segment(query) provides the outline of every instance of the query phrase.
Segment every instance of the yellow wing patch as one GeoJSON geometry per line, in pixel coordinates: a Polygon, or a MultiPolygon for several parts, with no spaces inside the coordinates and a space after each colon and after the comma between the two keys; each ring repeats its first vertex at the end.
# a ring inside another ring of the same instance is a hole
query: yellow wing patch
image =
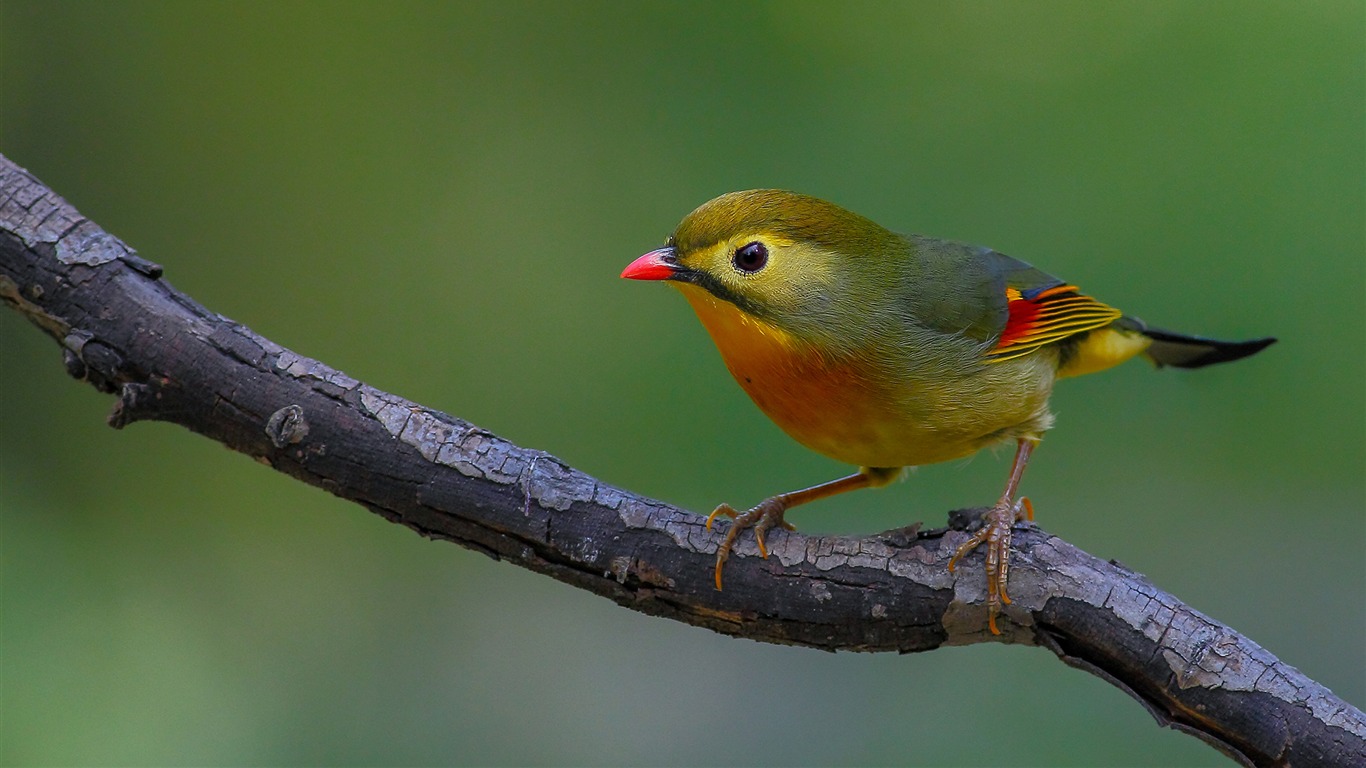
{"type": "Polygon", "coordinates": [[[1046,345],[1058,342],[1075,335],[1106,326],[1123,315],[1120,311],[1078,292],[1075,285],[1057,285],[1046,289],[1021,291],[1013,287],[1007,287],[1007,321],[997,345],[987,356],[988,362],[1002,362],[1027,355],[1046,345]]]}

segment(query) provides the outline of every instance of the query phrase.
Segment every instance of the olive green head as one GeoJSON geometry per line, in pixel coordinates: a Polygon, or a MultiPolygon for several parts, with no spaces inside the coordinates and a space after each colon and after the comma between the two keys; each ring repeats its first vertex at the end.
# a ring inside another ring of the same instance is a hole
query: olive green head
{"type": "Polygon", "coordinates": [[[669,280],[694,285],[756,317],[814,339],[822,337],[848,339],[848,313],[861,311],[887,281],[878,279],[894,255],[905,250],[904,241],[875,222],[820,199],[781,190],[751,190],[722,195],[700,206],[681,221],[663,249],[652,253],[659,270],[646,275],[639,270],[626,276],[669,280]]]}
{"type": "Polygon", "coordinates": [[[670,239],[683,257],[747,238],[770,238],[776,241],[807,244],[852,255],[867,253],[881,247],[893,235],[873,221],[822,199],[781,190],[762,189],[728,193],[708,201],[686,216],[678,225],[670,239]]]}

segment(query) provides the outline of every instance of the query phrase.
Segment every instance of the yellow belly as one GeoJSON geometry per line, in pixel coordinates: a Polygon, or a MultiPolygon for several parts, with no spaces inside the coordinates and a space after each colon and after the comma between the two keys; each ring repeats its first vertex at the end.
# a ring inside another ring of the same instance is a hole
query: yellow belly
{"type": "Polygon", "coordinates": [[[813,450],[840,461],[861,466],[894,467],[930,464],[967,456],[988,445],[1011,437],[1040,435],[1051,419],[1045,409],[1053,375],[1029,377],[1018,373],[1028,366],[1040,367],[1037,361],[1023,360],[982,367],[982,380],[959,380],[922,385],[873,375],[867,356],[850,355],[835,358],[693,286],[679,285],[715,342],[730,372],[763,412],[794,439],[813,450]],[[1001,390],[1007,383],[1013,391],[1001,390]]]}

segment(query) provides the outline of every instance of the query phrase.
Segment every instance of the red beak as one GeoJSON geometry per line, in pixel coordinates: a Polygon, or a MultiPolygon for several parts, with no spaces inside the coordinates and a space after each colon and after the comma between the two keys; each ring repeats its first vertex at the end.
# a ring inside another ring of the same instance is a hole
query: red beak
{"type": "Polygon", "coordinates": [[[670,246],[652,251],[641,256],[629,264],[621,274],[622,278],[641,280],[665,280],[674,276],[682,270],[675,257],[675,249],[670,246]]]}

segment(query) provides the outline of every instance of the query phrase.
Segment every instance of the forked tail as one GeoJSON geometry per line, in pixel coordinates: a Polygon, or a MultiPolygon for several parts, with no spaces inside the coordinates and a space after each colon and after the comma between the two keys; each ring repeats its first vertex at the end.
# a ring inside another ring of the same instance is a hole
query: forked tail
{"type": "Polygon", "coordinates": [[[1171,366],[1181,368],[1197,368],[1213,364],[1234,361],[1257,353],[1278,340],[1274,336],[1244,341],[1224,341],[1196,336],[1186,335],[1149,327],[1137,319],[1126,316],[1114,324],[1119,327],[1138,332],[1153,342],[1143,353],[1159,366],[1171,366]]]}

